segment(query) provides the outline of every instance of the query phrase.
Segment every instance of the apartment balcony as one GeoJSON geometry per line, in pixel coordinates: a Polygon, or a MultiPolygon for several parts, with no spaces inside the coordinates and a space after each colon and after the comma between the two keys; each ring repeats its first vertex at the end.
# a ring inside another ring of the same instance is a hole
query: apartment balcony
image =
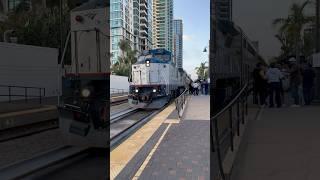
{"type": "Polygon", "coordinates": [[[146,41],[148,37],[149,36],[147,36],[143,35],[145,36],[140,36],[139,38],[144,41],[146,41]]]}
{"type": "Polygon", "coordinates": [[[146,17],[140,17],[140,23],[147,23],[148,22],[146,17]]]}
{"type": "Polygon", "coordinates": [[[146,23],[141,23],[140,26],[141,29],[147,29],[148,27],[146,23]]]}
{"type": "Polygon", "coordinates": [[[146,17],[148,15],[146,10],[140,10],[140,14],[142,17],[146,17]]]}
{"type": "Polygon", "coordinates": [[[145,3],[141,3],[143,4],[140,4],[140,10],[146,10],[147,8],[146,4],[145,3]]]}
{"type": "Polygon", "coordinates": [[[146,30],[140,30],[140,35],[143,36],[148,36],[148,34],[146,30]]]}

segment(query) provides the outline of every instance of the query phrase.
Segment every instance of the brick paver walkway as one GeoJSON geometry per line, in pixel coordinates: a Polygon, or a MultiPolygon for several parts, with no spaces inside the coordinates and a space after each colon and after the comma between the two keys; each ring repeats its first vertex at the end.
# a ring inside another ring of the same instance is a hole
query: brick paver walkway
{"type": "Polygon", "coordinates": [[[320,135],[320,106],[309,107],[293,108],[285,107],[287,108],[271,109],[267,108],[263,109],[260,118],[250,123],[247,136],[244,141],[235,164],[232,176],[232,180],[316,180],[320,179],[319,167],[320,157],[320,143],[319,139],[320,135]]]}
{"type": "Polygon", "coordinates": [[[184,180],[192,179],[201,180],[210,179],[210,171],[209,173],[210,165],[210,123],[209,119],[210,113],[210,96],[192,96],[189,102],[183,118],[179,123],[172,125],[164,137],[162,141],[154,153],[149,162],[138,179],[145,180],[155,179],[160,180],[184,180]]]}

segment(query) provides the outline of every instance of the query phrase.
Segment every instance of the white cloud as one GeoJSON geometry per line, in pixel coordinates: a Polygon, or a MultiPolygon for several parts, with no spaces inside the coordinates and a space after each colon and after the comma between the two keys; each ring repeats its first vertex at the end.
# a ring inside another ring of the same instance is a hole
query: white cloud
{"type": "Polygon", "coordinates": [[[190,35],[183,35],[183,40],[185,41],[189,41],[193,39],[194,38],[190,35]]]}

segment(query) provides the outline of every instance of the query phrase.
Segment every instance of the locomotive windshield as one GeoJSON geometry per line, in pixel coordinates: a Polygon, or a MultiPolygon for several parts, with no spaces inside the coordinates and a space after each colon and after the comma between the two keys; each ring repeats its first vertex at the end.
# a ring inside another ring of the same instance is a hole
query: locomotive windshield
{"type": "Polygon", "coordinates": [[[139,62],[143,62],[147,59],[152,58],[152,55],[146,55],[144,56],[143,54],[141,57],[140,55],[137,61],[139,62]]]}
{"type": "Polygon", "coordinates": [[[160,54],[162,55],[155,55],[154,57],[163,61],[170,61],[170,55],[166,55],[160,54]]]}

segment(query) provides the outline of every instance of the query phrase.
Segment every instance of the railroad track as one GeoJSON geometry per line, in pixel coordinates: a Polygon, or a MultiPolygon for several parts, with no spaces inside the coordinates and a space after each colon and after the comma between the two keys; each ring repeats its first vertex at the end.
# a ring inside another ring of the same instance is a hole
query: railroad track
{"type": "Polygon", "coordinates": [[[110,117],[110,124],[112,124],[122,119],[135,113],[139,111],[138,109],[134,108],[130,108],[123,110],[119,112],[111,114],[110,117]]]}
{"type": "Polygon", "coordinates": [[[52,119],[44,121],[33,123],[32,123],[20,126],[13,127],[6,129],[0,130],[0,143],[3,142],[10,141],[16,139],[41,133],[47,131],[57,129],[59,128],[58,121],[58,119],[52,119]]]}
{"type": "Polygon", "coordinates": [[[93,179],[98,176],[102,177],[106,175],[104,174],[106,165],[105,157],[106,149],[92,149],[84,147],[63,146],[43,153],[35,157],[28,159],[23,160],[19,162],[0,168],[0,180],[15,179],[62,179],[66,178],[71,179],[76,177],[79,179],[93,179]],[[88,171],[88,169],[91,169],[91,173],[88,171]],[[97,166],[93,168],[92,165],[97,166]],[[85,169],[84,171],[80,169],[85,169]],[[68,178],[67,176],[71,176],[68,178]]]}
{"type": "Polygon", "coordinates": [[[132,110],[127,113],[123,113],[123,115],[118,117],[118,118],[111,119],[110,126],[110,149],[114,148],[118,145],[125,139],[141,127],[153,117],[156,115],[168,106],[171,102],[169,102],[169,103],[160,109],[156,110],[146,110],[136,109],[132,110]]]}
{"type": "Polygon", "coordinates": [[[123,141],[121,140],[123,140],[134,132],[149,120],[158,113],[160,112],[159,110],[149,111],[142,111],[140,110],[116,120],[111,123],[110,124],[110,148],[114,148],[117,145],[123,141]]]}
{"type": "Polygon", "coordinates": [[[111,106],[114,106],[126,103],[127,102],[129,101],[126,99],[124,100],[122,100],[111,102],[111,106]]]}

